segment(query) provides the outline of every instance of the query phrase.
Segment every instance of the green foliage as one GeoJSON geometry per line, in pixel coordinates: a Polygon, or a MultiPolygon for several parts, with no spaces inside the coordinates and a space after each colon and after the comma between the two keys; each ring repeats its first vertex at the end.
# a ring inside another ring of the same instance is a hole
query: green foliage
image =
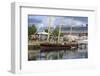
{"type": "MultiPolygon", "coordinates": [[[[59,32],[59,27],[56,27],[52,33],[54,36],[58,36],[59,32]]],[[[63,36],[63,33],[60,33],[60,36],[63,36]]]]}
{"type": "Polygon", "coordinates": [[[48,33],[48,29],[45,29],[45,32],[48,33]]]}
{"type": "Polygon", "coordinates": [[[59,28],[57,27],[56,27],[53,32],[54,37],[55,36],[58,36],[59,32],[59,28]]]}
{"type": "Polygon", "coordinates": [[[29,36],[36,33],[37,29],[34,23],[33,25],[28,27],[28,36],[29,36]]]}

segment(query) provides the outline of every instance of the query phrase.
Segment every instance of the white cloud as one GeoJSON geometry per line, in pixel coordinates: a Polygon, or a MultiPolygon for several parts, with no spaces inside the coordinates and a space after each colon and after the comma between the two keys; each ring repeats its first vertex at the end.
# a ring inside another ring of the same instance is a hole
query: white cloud
{"type": "Polygon", "coordinates": [[[77,20],[69,18],[71,19],[69,19],[65,18],[67,19],[64,19],[64,24],[70,26],[70,25],[75,26],[79,26],[86,25],[84,22],[77,20]]]}
{"type": "Polygon", "coordinates": [[[43,25],[48,27],[49,24],[49,21],[50,21],[50,24],[52,28],[54,24],[54,21],[55,21],[55,17],[48,17],[43,19],[41,23],[43,23],[43,25]],[[50,19],[50,20],[49,20],[50,19]]]}

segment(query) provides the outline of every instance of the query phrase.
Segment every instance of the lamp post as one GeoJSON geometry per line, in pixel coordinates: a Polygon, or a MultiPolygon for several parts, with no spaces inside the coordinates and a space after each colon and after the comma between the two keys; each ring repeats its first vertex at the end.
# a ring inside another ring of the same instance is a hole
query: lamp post
{"type": "Polygon", "coordinates": [[[72,18],[70,30],[70,35],[72,35],[72,31],[73,25],[73,18],[72,18]]]}

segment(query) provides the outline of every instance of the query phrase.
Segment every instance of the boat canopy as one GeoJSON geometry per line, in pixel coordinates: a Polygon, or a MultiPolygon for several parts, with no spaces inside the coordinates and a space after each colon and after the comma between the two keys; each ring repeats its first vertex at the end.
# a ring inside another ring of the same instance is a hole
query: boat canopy
{"type": "Polygon", "coordinates": [[[44,32],[39,32],[36,34],[42,35],[40,34],[44,35],[48,35],[48,33],[44,32]]]}

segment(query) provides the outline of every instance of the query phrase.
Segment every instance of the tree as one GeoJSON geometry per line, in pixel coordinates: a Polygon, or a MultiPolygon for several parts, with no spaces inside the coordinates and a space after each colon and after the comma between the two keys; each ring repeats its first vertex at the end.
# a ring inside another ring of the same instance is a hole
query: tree
{"type": "MultiPolygon", "coordinates": [[[[58,36],[59,32],[59,27],[56,27],[52,33],[54,36],[58,36]]],[[[63,33],[60,33],[60,36],[63,36],[63,33]]]]}
{"type": "Polygon", "coordinates": [[[59,32],[59,28],[57,27],[56,27],[53,32],[54,37],[55,36],[58,36],[59,32]]]}
{"type": "Polygon", "coordinates": [[[29,36],[36,33],[37,29],[34,23],[33,25],[28,27],[28,34],[29,36]]]}
{"type": "Polygon", "coordinates": [[[48,29],[45,29],[45,32],[48,33],[48,29]]]}

